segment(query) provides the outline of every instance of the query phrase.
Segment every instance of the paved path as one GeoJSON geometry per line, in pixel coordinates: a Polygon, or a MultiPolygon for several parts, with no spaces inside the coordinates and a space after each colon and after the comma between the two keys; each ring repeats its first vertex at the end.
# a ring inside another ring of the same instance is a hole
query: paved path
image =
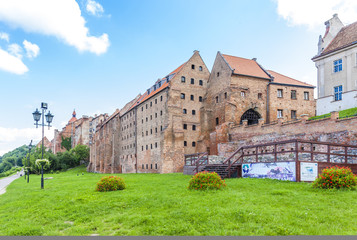
{"type": "Polygon", "coordinates": [[[4,178],[0,179],[0,195],[5,193],[6,191],[6,187],[13,181],[21,177],[20,176],[21,173],[23,178],[24,173],[23,170],[18,174],[15,174],[11,176],[4,178]]]}

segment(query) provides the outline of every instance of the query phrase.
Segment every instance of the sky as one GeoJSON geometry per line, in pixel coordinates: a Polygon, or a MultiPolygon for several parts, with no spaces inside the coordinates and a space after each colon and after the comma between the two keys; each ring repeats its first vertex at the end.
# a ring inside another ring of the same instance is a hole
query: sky
{"type": "Polygon", "coordinates": [[[51,130],[46,127],[45,134],[49,139],[53,139],[53,129],[61,129],[68,121],[75,108],[78,117],[103,113],[111,114],[151,86],[158,78],[162,78],[190,58],[195,50],[199,51],[208,68],[211,69],[217,52],[250,59],[255,57],[263,67],[311,84],[316,85],[316,68],[311,59],[317,52],[318,36],[324,34],[325,29],[324,22],[337,12],[344,25],[357,21],[357,0],[259,0],[255,1],[237,0],[133,0],[129,1],[119,0],[0,0],[0,156],[24,144],[28,144],[32,138],[37,143],[41,138],[41,129],[35,127],[32,113],[44,102],[48,103],[48,108],[54,116],[51,130]]]}

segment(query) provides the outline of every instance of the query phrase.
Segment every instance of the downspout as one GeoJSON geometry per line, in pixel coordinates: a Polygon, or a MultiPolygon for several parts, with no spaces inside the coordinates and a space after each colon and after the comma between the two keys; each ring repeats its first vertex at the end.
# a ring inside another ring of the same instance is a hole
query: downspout
{"type": "Polygon", "coordinates": [[[134,107],[135,117],[135,124],[134,128],[135,138],[135,156],[134,154],[135,158],[135,171],[137,174],[138,170],[137,172],[138,167],[137,162],[137,156],[138,158],[137,153],[137,123],[138,125],[137,118],[137,106],[134,107]]]}
{"type": "Polygon", "coordinates": [[[270,106],[269,108],[270,102],[270,80],[267,85],[267,90],[266,105],[266,123],[270,123],[270,106]]]}

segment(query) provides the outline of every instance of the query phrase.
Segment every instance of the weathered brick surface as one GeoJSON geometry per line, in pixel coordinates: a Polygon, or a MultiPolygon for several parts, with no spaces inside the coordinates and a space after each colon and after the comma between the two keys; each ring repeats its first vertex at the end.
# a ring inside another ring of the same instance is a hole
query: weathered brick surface
{"type": "MultiPolygon", "coordinates": [[[[345,144],[357,145],[357,117],[344,119],[327,119],[311,121],[304,121],[300,120],[293,123],[288,123],[272,124],[260,126],[249,126],[245,127],[241,126],[233,126],[228,130],[229,134],[229,141],[226,142],[222,141],[220,142],[216,141],[219,155],[225,156],[242,146],[253,145],[294,139],[298,139],[345,144]]],[[[214,140],[220,138],[215,135],[211,134],[211,138],[214,140]]],[[[326,151],[326,149],[321,149],[321,151],[326,151]]],[[[308,149],[309,145],[304,147],[308,149]]],[[[334,150],[338,151],[340,150],[336,149],[334,150]]]]}

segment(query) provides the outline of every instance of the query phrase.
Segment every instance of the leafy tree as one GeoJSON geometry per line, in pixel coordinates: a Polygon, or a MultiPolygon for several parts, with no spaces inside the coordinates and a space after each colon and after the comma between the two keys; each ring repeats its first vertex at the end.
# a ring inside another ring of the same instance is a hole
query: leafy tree
{"type": "Polygon", "coordinates": [[[61,141],[62,139],[61,143],[61,147],[66,149],[68,151],[70,150],[72,145],[71,141],[71,137],[65,137],[61,136],[61,141]]]}
{"type": "Polygon", "coordinates": [[[78,144],[75,148],[71,149],[71,151],[78,160],[79,163],[82,160],[88,162],[89,160],[89,154],[90,150],[88,146],[86,145],[84,145],[78,144]]]}

